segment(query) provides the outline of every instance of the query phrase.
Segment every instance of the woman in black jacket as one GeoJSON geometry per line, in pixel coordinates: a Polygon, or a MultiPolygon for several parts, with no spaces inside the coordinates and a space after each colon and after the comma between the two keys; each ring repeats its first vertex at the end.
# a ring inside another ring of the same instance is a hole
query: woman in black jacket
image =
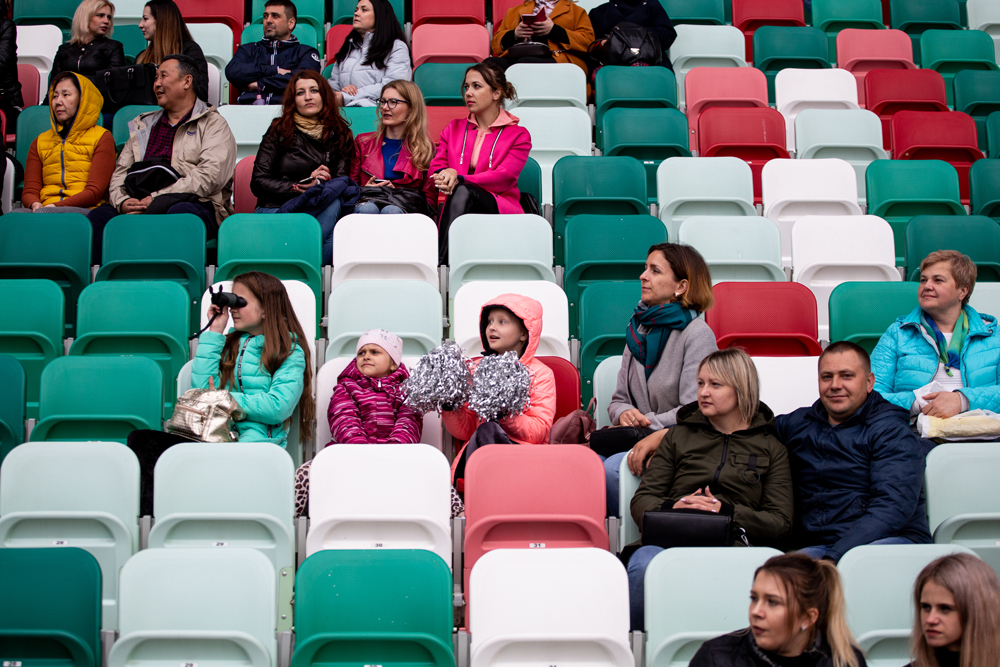
{"type": "Polygon", "coordinates": [[[90,77],[101,71],[126,65],[123,44],[110,38],[113,33],[114,6],[106,0],[82,0],[74,13],[71,40],[58,48],[49,77],[48,88],[58,75],[66,71],[74,72],[90,77]]]}
{"type": "Polygon", "coordinates": [[[607,64],[603,49],[612,29],[620,23],[625,22],[638,25],[657,37],[663,52],[661,65],[672,69],[668,54],[668,49],[676,39],[677,34],[670,19],[659,0],[611,0],[590,10],[589,17],[593,27],[596,40],[591,49],[591,56],[607,64]]]}
{"type": "MultiPolygon", "coordinates": [[[[319,72],[302,70],[293,75],[285,91],[281,115],[273,121],[263,138],[255,159],[251,180],[251,190],[258,199],[256,213],[277,213],[282,205],[319,183],[340,177],[348,179],[355,153],[353,135],[338,109],[332,88],[319,72]]],[[[342,201],[337,199],[316,217],[321,226],[323,242],[323,265],[332,264],[333,228],[340,216],[342,201]]]]}
{"type": "Polygon", "coordinates": [[[200,46],[193,39],[184,21],[179,9],[173,0],[151,0],[145,5],[139,26],[149,46],[137,55],[135,62],[139,64],[151,63],[159,65],[166,56],[180,53],[186,55],[194,60],[201,74],[197,83],[196,97],[208,103],[208,71],[207,62],[200,46]]]}
{"type": "Polygon", "coordinates": [[[21,92],[21,86],[18,79],[17,63],[16,27],[10,17],[9,0],[3,0],[0,4],[0,109],[6,118],[7,130],[12,132],[16,125],[17,118],[24,105],[21,92]]]}

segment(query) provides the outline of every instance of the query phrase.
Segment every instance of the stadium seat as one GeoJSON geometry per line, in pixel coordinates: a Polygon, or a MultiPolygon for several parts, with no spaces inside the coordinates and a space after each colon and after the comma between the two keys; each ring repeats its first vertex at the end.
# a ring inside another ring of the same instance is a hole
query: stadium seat
{"type": "Polygon", "coordinates": [[[851,74],[841,69],[816,70],[786,69],[777,73],[775,80],[775,90],[776,108],[785,117],[786,135],[786,145],[790,151],[795,150],[795,120],[798,114],[807,109],[823,109],[858,110],[856,82],[851,74]]]}
{"type": "Polygon", "coordinates": [[[579,372],[572,362],[560,356],[543,356],[537,358],[553,372],[556,388],[556,405],[554,419],[557,420],[581,408],[581,389],[579,372]]]}
{"type": "Polygon", "coordinates": [[[115,3],[116,10],[114,18],[115,25],[137,25],[141,22],[143,10],[145,5],[145,0],[120,0],[115,3]]]}
{"type": "Polygon", "coordinates": [[[995,159],[1000,158],[1000,112],[993,112],[987,117],[986,126],[987,143],[993,146],[988,153],[989,157],[995,159]]]}
{"type": "MultiPolygon", "coordinates": [[[[7,214],[11,212],[13,206],[14,186],[14,166],[10,156],[4,158],[6,171],[4,173],[0,198],[0,210],[3,214],[7,214]]],[[[0,136],[4,133],[0,130],[0,136]]]]}
{"type": "Polygon", "coordinates": [[[859,105],[863,108],[867,107],[865,80],[869,71],[877,69],[899,70],[916,68],[912,55],[912,42],[904,32],[897,30],[863,30],[847,28],[837,35],[837,63],[839,67],[852,73],[857,83],[859,105]]]}
{"type": "Polygon", "coordinates": [[[922,33],[929,29],[962,31],[959,7],[959,3],[955,0],[926,0],[914,3],[909,0],[890,0],[892,23],[892,27],[906,32],[910,37],[912,42],[914,63],[919,67],[927,67],[922,65],[921,42],[922,33]]]}
{"type": "MultiPolygon", "coordinates": [[[[611,425],[608,409],[617,384],[617,378],[622,362],[622,355],[606,357],[598,366],[593,377],[593,396],[596,400],[596,412],[595,416],[597,428],[603,428],[611,425]]],[[[624,541],[618,544],[625,544],[624,541]]]]}
{"type": "Polygon", "coordinates": [[[837,159],[794,160],[778,159],[763,165],[762,180],[764,215],[775,222],[781,234],[782,266],[793,267],[791,251],[791,233],[797,220],[808,215],[839,216],[855,216],[862,215],[857,196],[856,175],[853,168],[847,162],[837,159]]]}
{"type": "Polygon", "coordinates": [[[470,1],[460,2],[454,2],[450,0],[414,0],[412,4],[412,23],[414,28],[425,23],[450,24],[473,23],[471,24],[485,25],[485,7],[483,2],[470,1]]]}
{"type": "Polygon", "coordinates": [[[127,105],[119,110],[114,114],[114,118],[112,126],[112,134],[116,145],[116,149],[120,152],[122,148],[128,140],[130,135],[129,123],[142,113],[150,111],[157,111],[161,108],[156,105],[127,105]]]}
{"type": "Polygon", "coordinates": [[[809,406],[819,399],[818,384],[818,356],[772,357],[761,356],[753,358],[758,375],[760,386],[760,400],[768,406],[775,415],[787,414],[799,408],[809,406]]]}
{"type": "Polygon", "coordinates": [[[0,546],[7,548],[40,547],[75,547],[88,551],[101,567],[103,621],[97,616],[103,630],[115,630],[118,626],[118,570],[139,548],[138,514],[139,510],[139,461],[130,449],[117,443],[95,442],[33,443],[19,445],[5,459],[0,472],[0,546]]]}
{"type": "Polygon", "coordinates": [[[328,303],[329,339],[326,358],[354,355],[358,337],[365,331],[374,328],[383,328],[402,338],[404,354],[419,356],[425,354],[441,343],[443,314],[441,296],[438,289],[423,281],[409,280],[394,281],[390,292],[383,281],[352,280],[340,284],[331,290],[328,303]],[[382,295],[377,299],[372,299],[373,294],[382,295]]]}
{"type": "Polygon", "coordinates": [[[840,32],[845,29],[885,30],[885,25],[883,21],[881,4],[880,0],[814,0],[812,7],[812,25],[827,33],[831,64],[837,63],[837,39],[840,32]]]}
{"type": "Polygon", "coordinates": [[[656,204],[656,174],[658,166],[666,159],[673,157],[690,157],[688,130],[688,124],[684,115],[676,109],[639,109],[618,107],[610,110],[603,117],[603,151],[605,156],[623,156],[632,157],[643,163],[647,178],[647,200],[649,204],[656,204]]]}
{"type": "MultiPolygon", "coordinates": [[[[337,54],[344,43],[353,30],[352,24],[336,24],[330,27],[326,34],[325,53],[325,62],[328,66],[335,62],[337,54]]],[[[324,69],[324,77],[328,76],[326,69],[324,69]]]]}
{"type": "Polygon", "coordinates": [[[604,150],[604,117],[607,112],[618,107],[666,109],[677,107],[677,88],[674,73],[665,67],[635,67],[605,66],[598,70],[594,81],[596,142],[598,148],[604,150]]]}
{"type": "Polygon", "coordinates": [[[1000,54],[1000,6],[990,0],[969,0],[966,4],[968,16],[968,28],[983,31],[990,35],[994,42],[995,53],[1000,54]]]}
{"type": "Polygon", "coordinates": [[[990,71],[962,70],[956,74],[953,81],[954,93],[954,110],[968,114],[976,121],[979,149],[985,153],[989,146],[987,139],[986,124],[987,117],[992,113],[1000,110],[1000,72],[990,71]]]}
{"type": "Polygon", "coordinates": [[[457,218],[449,229],[449,293],[453,295],[464,283],[481,280],[544,280],[556,283],[552,265],[552,229],[548,222],[540,216],[527,214],[502,215],[468,214],[457,218]],[[483,243],[484,238],[490,238],[490,243],[483,243]]]}
{"type": "Polygon", "coordinates": [[[231,29],[233,38],[233,52],[239,47],[239,40],[244,24],[244,4],[239,0],[180,0],[177,4],[186,23],[222,23],[231,29]]]}
{"type": "Polygon", "coordinates": [[[829,325],[828,306],[830,291],[840,283],[850,280],[885,281],[898,281],[901,277],[896,269],[892,228],[883,220],[874,216],[817,216],[806,216],[797,221],[791,233],[793,280],[810,288],[816,297],[819,320],[819,338],[829,340],[829,325]]]}
{"type": "Polygon", "coordinates": [[[768,83],[769,100],[775,103],[775,80],[779,71],[789,68],[800,69],[830,69],[828,41],[825,33],[815,27],[789,27],[764,25],[761,32],[754,32],[755,51],[754,66],[763,71],[768,83]]]}
{"type": "MultiPolygon", "coordinates": [[[[29,104],[41,104],[47,93],[47,84],[57,49],[67,38],[60,26],[52,25],[46,19],[43,25],[28,25],[22,24],[17,26],[16,46],[17,62],[22,65],[33,65],[38,70],[40,82],[46,82],[39,86],[38,97],[29,104]]],[[[19,6],[26,7],[23,1],[19,6]]],[[[46,108],[46,118],[49,113],[46,108]]],[[[26,104],[30,103],[25,99],[26,104]]]]}
{"type": "Polygon", "coordinates": [[[705,320],[716,336],[719,349],[738,347],[755,356],[817,356],[823,351],[819,344],[816,298],[805,286],[789,282],[725,282],[714,285],[715,304],[705,315],[705,320]]]}
{"type": "Polygon", "coordinates": [[[453,641],[452,575],[440,557],[427,551],[385,550],[321,551],[308,558],[297,573],[295,582],[296,602],[295,645],[291,667],[337,664],[379,664],[385,667],[401,667],[418,664],[430,667],[447,667],[455,665],[453,641]]]}
{"type": "Polygon", "coordinates": [[[913,584],[922,569],[933,560],[952,553],[970,552],[962,547],[949,545],[912,544],[908,545],[862,545],[849,550],[838,563],[838,569],[842,577],[848,624],[871,665],[905,664],[911,657],[909,644],[913,625],[913,584]]]}
{"type": "Polygon", "coordinates": [[[919,281],[920,262],[933,251],[944,249],[956,250],[971,258],[977,267],[977,282],[1000,282],[1000,226],[988,217],[979,215],[963,216],[947,216],[919,215],[911,218],[906,227],[905,233],[908,280],[919,281]]]}
{"type": "Polygon", "coordinates": [[[743,32],[745,36],[746,58],[747,62],[755,62],[754,52],[755,48],[754,39],[755,30],[763,26],[790,26],[805,27],[803,4],[797,0],[732,0],[732,24],[743,32]]]}
{"type": "Polygon", "coordinates": [[[753,177],[754,203],[761,203],[761,173],[765,164],[773,158],[790,158],[785,145],[786,134],[783,117],[778,111],[768,108],[719,108],[707,109],[699,118],[699,156],[704,157],[732,156],[742,159],[750,166],[753,177]]]}
{"type": "Polygon", "coordinates": [[[418,214],[383,215],[351,215],[342,217],[334,228],[332,288],[348,280],[422,280],[439,289],[440,281],[437,265],[438,255],[437,224],[428,217],[418,214]],[[392,243],[372,243],[372,239],[393,239],[392,243]]]}
{"type": "MultiPolygon", "coordinates": [[[[207,62],[216,65],[224,77],[225,69],[232,57],[234,52],[232,47],[233,35],[231,28],[227,25],[222,23],[189,23],[187,27],[193,38],[201,47],[207,62]]],[[[297,8],[301,19],[301,3],[297,8]]]]}
{"type": "MultiPolygon", "coordinates": [[[[581,109],[573,108],[550,108],[528,107],[517,110],[516,115],[520,120],[520,125],[530,132],[532,141],[530,156],[536,160],[542,170],[543,198],[539,204],[553,204],[553,170],[556,163],[565,156],[592,156],[591,125],[589,114],[581,109]]],[[[463,109],[463,117],[468,111],[463,109]]]]}
{"type": "Polygon", "coordinates": [[[414,28],[411,43],[414,68],[428,62],[449,63],[477,63],[490,56],[490,36],[485,27],[477,24],[441,25],[427,23],[414,28]]]}
{"type": "Polygon", "coordinates": [[[856,281],[840,283],[831,293],[829,301],[830,342],[846,341],[858,344],[870,354],[883,334],[896,320],[912,311],[917,304],[917,286],[911,281],[892,282],[856,281]]]}
{"type": "Polygon", "coordinates": [[[663,5],[674,26],[681,24],[708,25],[715,25],[722,26],[726,25],[725,11],[724,6],[726,0],[664,0],[663,5]]]}
{"type": "Polygon", "coordinates": [[[970,305],[978,312],[988,314],[1000,313],[1000,284],[992,283],[978,283],[970,299],[970,305]]]}
{"type": "MultiPolygon", "coordinates": [[[[631,501],[641,482],[641,478],[632,473],[628,465],[627,456],[622,458],[619,467],[619,510],[620,514],[619,541],[620,549],[640,539],[640,531],[631,514],[630,507],[631,501]]],[[[619,357],[619,368],[622,359],[619,357]]]]}
{"type": "MultiPolygon", "coordinates": [[[[321,36],[324,34],[325,16],[325,3],[321,0],[300,0],[296,5],[298,27],[307,24],[314,28],[317,34],[321,36]]],[[[251,7],[251,22],[257,24],[262,23],[266,0],[252,0],[251,7]]]]}
{"type": "MultiPolygon", "coordinates": [[[[330,13],[333,25],[342,24],[351,24],[356,6],[356,0],[332,0],[330,13]]],[[[390,0],[390,3],[393,8],[395,16],[401,27],[405,21],[404,4],[402,0],[390,0]]]]}
{"type": "Polygon", "coordinates": [[[100,635],[101,621],[101,570],[95,559],[83,550],[74,548],[52,549],[23,549],[0,549],[0,570],[18,575],[0,578],[0,598],[19,603],[0,606],[0,625],[3,629],[4,656],[8,662],[20,662],[68,665],[72,667],[100,667],[102,658],[100,635]]]}
{"type": "Polygon", "coordinates": [[[678,107],[684,110],[685,100],[685,76],[694,67],[746,67],[745,38],[741,31],[729,25],[676,25],[677,38],[668,51],[677,82],[678,100],[678,107]]]}
{"type": "Polygon", "coordinates": [[[564,265],[563,257],[565,226],[569,219],[576,215],[586,213],[606,215],[648,214],[645,170],[638,160],[625,156],[612,156],[596,158],[571,156],[560,159],[555,165],[552,174],[555,265],[564,265]]]}
{"type": "Polygon", "coordinates": [[[413,71],[413,80],[420,89],[428,106],[464,106],[465,102],[462,90],[464,83],[465,72],[470,65],[466,63],[440,63],[432,62],[421,66],[413,71]]]}
{"type": "MultiPolygon", "coordinates": [[[[0,326],[0,354],[10,355],[20,363],[26,378],[25,410],[28,418],[37,418],[41,374],[46,365],[63,354],[63,340],[64,333],[63,318],[65,297],[58,285],[50,280],[16,279],[12,280],[0,280],[0,311],[7,314],[0,326]]],[[[16,424],[8,424],[23,436],[23,422],[18,430],[16,424]]]]}
{"type": "Polygon", "coordinates": [[[239,662],[250,667],[275,667],[277,663],[277,616],[275,573],[269,560],[257,550],[244,548],[216,549],[146,549],[132,557],[120,571],[120,637],[113,646],[107,661],[108,667],[124,667],[139,661],[213,663],[239,662]]]}
{"type": "Polygon", "coordinates": [[[703,257],[710,270],[713,283],[737,281],[746,282],[781,282],[787,279],[782,267],[781,240],[777,225],[768,218],[735,216],[697,216],[688,218],[681,223],[677,242],[694,247],[703,257]]]}
{"type": "Polygon", "coordinates": [[[891,136],[891,122],[896,112],[907,110],[948,112],[944,81],[940,74],[927,70],[906,70],[888,71],[874,70],[865,78],[867,108],[881,118],[883,131],[883,147],[887,150],[892,149],[891,136]]]}
{"type": "Polygon", "coordinates": [[[114,40],[122,43],[126,61],[126,64],[133,64],[136,56],[148,47],[148,43],[138,25],[133,25],[128,24],[116,26],[114,34],[114,40]]]}
{"type": "Polygon", "coordinates": [[[0,465],[8,453],[15,447],[24,442],[26,399],[26,378],[24,369],[18,359],[10,355],[0,354],[0,377],[3,381],[0,385],[0,465]]]}
{"type": "Polygon", "coordinates": [[[878,160],[869,165],[866,175],[866,185],[868,197],[868,214],[880,217],[887,221],[893,229],[897,266],[905,266],[905,248],[904,239],[905,225],[913,215],[966,215],[966,211],[961,202],[957,172],[949,163],[938,160],[878,160]]]}
{"type": "Polygon", "coordinates": [[[17,64],[17,77],[22,89],[22,99],[25,107],[37,105],[44,96],[41,86],[40,73],[36,66],[32,64],[17,64]]]}
{"type": "Polygon", "coordinates": [[[580,330],[581,348],[580,357],[582,396],[584,402],[588,402],[593,393],[593,378],[598,364],[609,356],[621,355],[625,345],[625,332],[640,296],[640,286],[638,280],[622,282],[597,282],[589,286],[580,297],[580,330]]]}
{"type": "Polygon", "coordinates": [[[953,104],[953,81],[957,72],[966,70],[997,71],[998,67],[992,39],[984,32],[976,30],[928,30],[921,35],[922,67],[939,72],[945,81],[947,100],[949,105],[953,104]]]}
{"type": "Polygon", "coordinates": [[[17,122],[15,148],[16,157],[20,160],[22,159],[26,162],[31,145],[39,135],[51,129],[50,110],[47,105],[34,105],[36,106],[25,107],[22,112],[18,115],[17,122]]]}
{"type": "Polygon", "coordinates": [[[739,107],[768,108],[767,83],[762,71],[752,67],[698,67],[691,70],[684,79],[686,107],[686,114],[690,134],[688,143],[697,150],[698,144],[698,121],[701,113],[711,107],[739,107]]]}
{"type": "MultiPolygon", "coordinates": [[[[318,29],[311,24],[304,22],[300,22],[295,27],[294,34],[300,43],[311,46],[315,48],[321,44],[319,35],[322,28],[318,29]]],[[[260,22],[255,22],[242,29],[241,44],[251,44],[263,40],[263,26],[260,22]]],[[[260,16],[256,17],[259,21],[260,16]]]]}
{"type": "Polygon", "coordinates": [[[541,549],[511,549],[491,551],[480,558],[472,572],[471,585],[476,592],[474,613],[471,618],[471,667],[487,667],[505,662],[504,657],[516,655],[524,662],[571,663],[586,655],[609,667],[634,667],[634,660],[629,644],[628,580],[624,566],[615,556],[602,549],[541,549]]]}
{"type": "Polygon", "coordinates": [[[605,526],[605,475],[601,459],[587,448],[576,445],[548,445],[540,446],[481,447],[469,457],[465,472],[466,523],[464,565],[465,597],[470,600],[470,573],[483,555],[495,549],[523,549],[544,544],[546,549],[592,547],[608,550],[609,542],[605,526]],[[520,492],[510,493],[515,487],[520,492]]]}
{"type": "Polygon", "coordinates": [[[992,218],[1000,223],[1000,160],[992,159],[990,160],[980,160],[974,163],[970,171],[970,190],[972,213],[976,215],[984,215],[992,218]]]}
{"type": "Polygon", "coordinates": [[[659,217],[667,228],[669,239],[676,239],[680,225],[686,218],[697,215],[742,216],[757,216],[754,204],[753,175],[749,165],[745,161],[735,157],[714,157],[684,158],[676,157],[665,160],[657,169],[657,192],[659,217]]]}
{"type": "Polygon", "coordinates": [[[256,208],[257,200],[251,189],[250,183],[252,175],[255,156],[248,156],[239,160],[236,166],[233,185],[234,195],[234,213],[254,213],[256,208]]]}
{"type": "Polygon", "coordinates": [[[568,343],[569,333],[567,298],[562,289],[552,282],[539,280],[495,281],[477,280],[466,283],[453,293],[454,305],[451,319],[452,337],[469,355],[478,356],[483,350],[479,326],[482,307],[501,294],[514,293],[538,300],[543,309],[543,328],[536,356],[556,356],[566,359],[570,358],[568,343]]]}
{"type": "Polygon", "coordinates": [[[754,572],[770,557],[781,555],[780,551],[765,547],[740,548],[676,548],[665,550],[651,561],[646,571],[645,594],[646,663],[648,667],[664,667],[689,661],[704,641],[745,626],[747,622],[747,597],[754,582],[754,572]]]}
{"type": "Polygon", "coordinates": [[[208,87],[207,103],[212,106],[219,107],[223,100],[225,100],[224,93],[225,86],[222,73],[214,63],[207,63],[208,81],[207,83],[208,87]]]}
{"type": "Polygon", "coordinates": [[[306,553],[308,557],[324,550],[396,549],[407,550],[425,550],[436,554],[447,564],[452,560],[450,474],[449,462],[442,453],[430,447],[407,444],[389,444],[373,447],[366,445],[339,444],[321,450],[314,460],[310,472],[309,509],[310,527],[306,543],[306,553]],[[379,470],[377,483],[359,471],[379,470]]]}
{"type": "Polygon", "coordinates": [[[565,273],[563,283],[569,305],[570,336],[575,338],[579,336],[580,306],[581,296],[589,286],[602,281],[634,281],[644,272],[646,253],[650,246],[667,242],[667,233],[663,224],[655,217],[648,215],[608,216],[583,214],[573,217],[566,226],[565,273]]]}
{"type": "Polygon", "coordinates": [[[375,131],[377,126],[377,109],[374,107],[357,107],[345,107],[341,109],[343,115],[355,136],[368,132],[375,131]]]}
{"type": "Polygon", "coordinates": [[[969,204],[969,169],[975,161],[984,157],[978,146],[975,122],[969,115],[960,112],[901,111],[894,115],[890,130],[893,144],[893,156],[895,160],[942,160],[952,165],[957,173],[962,204],[969,204]]]}
{"type": "Polygon", "coordinates": [[[227,104],[217,109],[229,125],[237,145],[237,160],[256,154],[263,136],[271,125],[272,121],[280,115],[281,105],[249,105],[227,104]]]}
{"type": "Polygon", "coordinates": [[[882,145],[881,123],[879,117],[867,110],[830,109],[806,109],[795,118],[797,159],[838,159],[848,162],[855,172],[859,205],[866,204],[865,174],[869,163],[879,159],[888,159],[888,155],[882,145]]]}
{"type": "Polygon", "coordinates": [[[56,26],[68,34],[71,29],[73,16],[75,7],[73,3],[65,0],[41,0],[30,4],[22,3],[15,7],[12,18],[15,24],[19,26],[24,25],[52,25],[56,26]]]}
{"type": "MultiPolygon", "coordinates": [[[[507,79],[517,90],[517,100],[508,103],[508,109],[521,108],[529,106],[554,107],[574,106],[587,111],[587,85],[586,76],[581,68],[571,63],[519,63],[511,66],[506,73],[507,79]]],[[[440,2],[450,2],[453,0],[434,0],[440,2]]]]}
{"type": "MultiPolygon", "coordinates": [[[[436,147],[439,142],[441,133],[450,122],[456,119],[465,119],[468,115],[468,108],[464,105],[460,106],[426,106],[428,134],[436,147]]],[[[360,124],[355,127],[355,135],[362,133],[365,131],[374,131],[374,126],[367,130],[360,124]]],[[[348,107],[345,111],[356,108],[354,107],[348,107]]],[[[542,202],[541,197],[537,201],[542,202]]]]}

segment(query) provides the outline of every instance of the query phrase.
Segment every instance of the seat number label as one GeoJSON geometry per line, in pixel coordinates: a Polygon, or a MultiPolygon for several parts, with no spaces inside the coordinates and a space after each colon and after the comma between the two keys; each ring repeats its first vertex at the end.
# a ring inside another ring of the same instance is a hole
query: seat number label
{"type": "Polygon", "coordinates": [[[198,663],[194,662],[182,662],[181,664],[180,662],[180,667],[198,667],[198,663]]]}
{"type": "MultiPolygon", "coordinates": [[[[52,543],[53,546],[67,546],[68,544],[68,540],[54,540],[52,543]]],[[[6,667],[6,662],[5,665],[6,667]]]]}
{"type": "Polygon", "coordinates": [[[377,548],[381,548],[383,547],[383,543],[374,543],[374,547],[377,548]]]}
{"type": "MultiPolygon", "coordinates": [[[[229,542],[222,541],[216,541],[212,543],[212,547],[227,547],[229,542]]],[[[189,664],[191,665],[186,664],[182,667],[197,667],[197,665],[193,663],[189,664]]]]}
{"type": "Polygon", "coordinates": [[[3,661],[2,663],[2,667],[22,667],[22,662],[20,661],[3,661]]]}
{"type": "Polygon", "coordinates": [[[539,548],[543,549],[547,547],[545,543],[529,543],[529,548],[539,548]]]}

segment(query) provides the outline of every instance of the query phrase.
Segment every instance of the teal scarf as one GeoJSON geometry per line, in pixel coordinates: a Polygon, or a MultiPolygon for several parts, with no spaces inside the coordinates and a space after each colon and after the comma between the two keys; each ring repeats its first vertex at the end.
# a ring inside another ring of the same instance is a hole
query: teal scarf
{"type": "Polygon", "coordinates": [[[658,363],[672,330],[682,330],[698,315],[695,311],[685,308],[677,302],[645,308],[641,305],[636,308],[628,326],[626,337],[627,346],[633,357],[643,364],[647,381],[658,363]],[[647,327],[647,334],[640,333],[640,325],[647,327]]]}
{"type": "Polygon", "coordinates": [[[961,352],[969,327],[969,321],[968,314],[963,310],[955,326],[950,344],[947,343],[945,337],[932,318],[922,310],[920,314],[920,321],[926,333],[935,340],[940,362],[942,363],[948,376],[953,377],[952,369],[961,369],[961,352]]]}

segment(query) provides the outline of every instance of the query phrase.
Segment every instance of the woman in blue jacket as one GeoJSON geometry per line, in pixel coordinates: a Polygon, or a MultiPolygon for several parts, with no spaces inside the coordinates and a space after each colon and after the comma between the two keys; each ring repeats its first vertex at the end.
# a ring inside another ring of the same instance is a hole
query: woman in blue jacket
{"type": "Polygon", "coordinates": [[[994,317],[979,313],[968,304],[976,281],[976,266],[968,257],[954,250],[942,250],[930,254],[921,262],[919,306],[890,326],[873,351],[872,361],[876,390],[887,400],[915,415],[921,412],[930,416],[948,418],[969,410],[980,409],[1000,412],[1000,334],[994,317]],[[933,382],[943,387],[943,391],[927,393],[918,400],[913,391],[933,382]]]}

